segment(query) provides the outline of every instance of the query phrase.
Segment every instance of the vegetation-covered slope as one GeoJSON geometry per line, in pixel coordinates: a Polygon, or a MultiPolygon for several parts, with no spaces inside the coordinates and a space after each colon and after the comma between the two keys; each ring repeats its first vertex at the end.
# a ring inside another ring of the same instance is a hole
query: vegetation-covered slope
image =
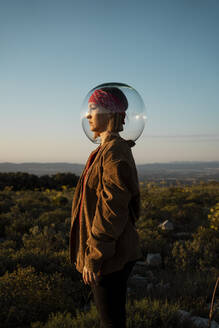
{"type": "MultiPolygon", "coordinates": [[[[64,185],[58,190],[53,189],[35,190],[14,190],[10,187],[5,187],[0,193],[0,318],[2,327],[14,327],[18,328],[31,327],[38,328],[67,327],[98,327],[98,320],[96,311],[91,298],[91,307],[84,312],[90,293],[90,288],[84,285],[80,274],[70,265],[68,252],[71,206],[74,190],[64,185]]],[[[151,183],[141,188],[141,199],[142,211],[137,226],[140,235],[143,254],[142,262],[146,259],[148,253],[160,253],[162,258],[162,266],[148,268],[156,281],[160,288],[139,288],[131,286],[129,291],[127,308],[128,318],[128,327],[183,327],[176,315],[177,308],[187,310],[196,315],[208,316],[210,300],[218,273],[219,265],[219,183],[197,184],[190,186],[179,185],[174,187],[167,187],[163,184],[155,184],[151,183]],[[173,223],[174,228],[171,232],[160,229],[158,225],[168,219],[173,223]],[[169,287],[165,289],[161,288],[168,283],[169,287]]],[[[215,319],[219,321],[219,315],[215,313],[215,319]]],[[[141,274],[147,276],[146,271],[141,274]]]]}

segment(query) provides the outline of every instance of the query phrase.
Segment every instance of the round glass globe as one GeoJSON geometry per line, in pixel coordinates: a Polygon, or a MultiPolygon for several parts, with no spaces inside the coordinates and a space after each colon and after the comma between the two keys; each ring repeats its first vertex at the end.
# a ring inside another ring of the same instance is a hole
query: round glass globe
{"type": "Polygon", "coordinates": [[[120,131],[119,134],[123,139],[136,141],[142,133],[144,129],[147,118],[146,113],[144,102],[138,92],[133,88],[127,84],[110,82],[112,83],[108,83],[102,84],[97,86],[91,90],[89,92],[86,96],[82,104],[81,111],[81,120],[83,129],[86,135],[93,143],[97,144],[101,143],[100,137],[94,138],[94,132],[90,130],[89,122],[87,116],[89,115],[88,100],[95,90],[115,87],[121,90],[126,97],[128,102],[128,107],[126,111],[125,119],[125,123],[123,126],[123,131],[120,131]]]}

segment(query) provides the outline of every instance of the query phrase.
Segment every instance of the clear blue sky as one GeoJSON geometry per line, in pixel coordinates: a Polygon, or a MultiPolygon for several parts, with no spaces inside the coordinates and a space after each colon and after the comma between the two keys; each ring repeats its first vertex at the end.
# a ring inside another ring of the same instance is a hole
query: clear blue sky
{"type": "Polygon", "coordinates": [[[201,161],[219,160],[219,0],[144,0],[140,1],[100,0],[0,0],[0,162],[61,162],[84,163],[90,153],[96,146],[87,139],[83,132],[80,121],[80,107],[84,97],[90,89],[101,83],[115,81],[130,84],[140,93],[146,105],[149,120],[142,136],[138,139],[133,151],[137,163],[202,160],[201,161]]]}

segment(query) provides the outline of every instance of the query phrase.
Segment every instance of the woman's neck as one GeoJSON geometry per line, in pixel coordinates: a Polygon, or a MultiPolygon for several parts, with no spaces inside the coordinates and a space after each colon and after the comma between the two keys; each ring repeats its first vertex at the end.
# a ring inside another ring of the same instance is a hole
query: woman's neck
{"type": "Polygon", "coordinates": [[[119,133],[117,132],[105,131],[101,133],[100,134],[101,142],[101,146],[103,144],[107,136],[111,135],[115,135],[119,136],[119,133]]]}

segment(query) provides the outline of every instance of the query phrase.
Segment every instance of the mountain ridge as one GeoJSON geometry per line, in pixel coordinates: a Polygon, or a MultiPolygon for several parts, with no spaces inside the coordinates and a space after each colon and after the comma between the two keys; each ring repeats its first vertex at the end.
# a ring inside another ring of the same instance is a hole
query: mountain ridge
{"type": "MultiPolygon", "coordinates": [[[[177,179],[184,180],[190,180],[194,179],[203,180],[219,180],[219,161],[178,161],[176,162],[166,162],[162,163],[160,162],[140,164],[136,164],[137,169],[140,181],[149,180],[160,180],[164,179],[169,180],[177,179]]],[[[21,172],[25,172],[30,174],[34,174],[39,176],[44,175],[50,175],[58,173],[73,173],[76,175],[80,175],[82,172],[85,164],[76,163],[60,162],[25,162],[21,163],[5,162],[0,162],[0,173],[21,172]]]]}

